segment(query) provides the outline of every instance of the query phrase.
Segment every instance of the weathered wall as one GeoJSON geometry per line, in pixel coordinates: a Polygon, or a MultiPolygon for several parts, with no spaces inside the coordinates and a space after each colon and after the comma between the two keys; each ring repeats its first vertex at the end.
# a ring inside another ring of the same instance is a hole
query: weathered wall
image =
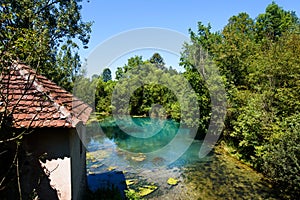
{"type": "MultiPolygon", "coordinates": [[[[63,200],[70,200],[71,198],[71,184],[72,186],[71,177],[71,162],[69,157],[65,157],[64,159],[56,159],[48,160],[44,163],[41,163],[42,166],[46,168],[48,172],[50,172],[49,178],[49,182],[51,186],[51,187],[55,188],[57,195],[58,199],[63,200]]],[[[47,188],[46,188],[42,188],[40,189],[47,190],[47,188]]],[[[51,199],[48,196],[47,199],[51,199]]]]}
{"type": "Polygon", "coordinates": [[[37,129],[32,133],[26,136],[24,144],[26,149],[29,151],[33,152],[37,155],[42,155],[46,153],[47,155],[46,154],[47,159],[70,157],[69,142],[70,142],[69,137],[69,133],[70,129],[58,128],[50,128],[44,129],[40,128],[42,129],[37,129]]]}
{"type": "Polygon", "coordinates": [[[24,163],[22,171],[22,190],[25,196],[26,196],[35,188],[38,194],[41,199],[71,199],[71,178],[70,155],[70,151],[69,147],[70,143],[69,136],[69,129],[57,128],[53,129],[49,128],[45,129],[36,129],[30,134],[24,137],[24,148],[27,153],[27,162],[24,163]]]}
{"type": "Polygon", "coordinates": [[[71,166],[71,172],[72,170],[71,179],[73,184],[72,185],[72,199],[75,200],[82,199],[86,188],[86,150],[80,138],[84,139],[86,131],[84,126],[80,123],[75,130],[70,131],[70,144],[71,166]]]}
{"type": "MultiPolygon", "coordinates": [[[[81,200],[86,188],[86,150],[80,139],[79,133],[83,139],[85,135],[85,127],[80,123],[76,129],[40,129],[36,130],[31,134],[26,137],[24,146],[28,152],[32,152],[37,159],[44,155],[47,161],[44,160],[43,166],[47,165],[50,171],[56,164],[57,166],[56,173],[51,173],[54,175],[46,183],[49,189],[50,183],[53,185],[51,181],[58,181],[66,183],[68,185],[59,189],[62,191],[57,191],[58,195],[58,198],[69,196],[69,191],[71,191],[72,200],[81,200]],[[62,193],[66,194],[68,195],[62,195],[62,193]],[[65,162],[71,162],[69,164],[65,162]]],[[[31,179],[31,181],[27,181],[26,190],[30,190],[33,184],[29,182],[35,182],[38,177],[32,178],[34,173],[31,169],[32,173],[28,173],[31,177],[24,176],[24,181],[31,179]]],[[[54,184],[60,187],[60,183],[54,184]]],[[[45,194],[45,189],[42,190],[45,194]]]]}

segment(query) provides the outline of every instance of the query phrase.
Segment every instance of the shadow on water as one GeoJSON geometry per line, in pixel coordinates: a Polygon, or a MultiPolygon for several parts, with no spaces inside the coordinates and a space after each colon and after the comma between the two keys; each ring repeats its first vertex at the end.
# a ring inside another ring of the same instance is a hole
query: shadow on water
{"type": "Polygon", "coordinates": [[[124,190],[128,189],[127,188],[125,180],[125,177],[122,171],[110,171],[106,172],[97,174],[89,174],[87,177],[87,181],[89,189],[96,195],[97,195],[97,199],[101,198],[102,199],[107,199],[112,197],[110,196],[114,196],[116,200],[117,199],[125,199],[125,194],[124,190]],[[109,192],[110,190],[111,194],[106,194],[109,192]]]}

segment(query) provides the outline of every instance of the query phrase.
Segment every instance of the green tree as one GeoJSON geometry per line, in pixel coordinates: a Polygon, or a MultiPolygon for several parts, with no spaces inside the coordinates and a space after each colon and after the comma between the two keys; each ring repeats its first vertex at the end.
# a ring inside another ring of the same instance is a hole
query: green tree
{"type": "Polygon", "coordinates": [[[122,67],[117,67],[117,69],[115,73],[116,79],[117,80],[121,79],[124,72],[122,67]]]}
{"type": "Polygon", "coordinates": [[[196,78],[190,71],[199,65],[198,71],[204,76],[205,70],[201,57],[201,47],[211,56],[226,81],[227,95],[227,116],[225,122],[226,127],[223,133],[223,138],[233,149],[231,153],[264,173],[283,188],[282,191],[288,193],[282,194],[283,198],[292,199],[299,195],[299,156],[299,142],[298,125],[300,103],[299,99],[300,89],[299,80],[300,72],[299,68],[300,40],[299,34],[300,26],[299,20],[294,12],[284,10],[273,2],[266,9],[265,13],[260,14],[256,19],[251,19],[247,13],[241,13],[230,18],[227,24],[222,31],[215,33],[210,32],[210,26],[206,27],[199,22],[197,32],[190,31],[191,44],[186,44],[184,53],[181,59],[183,65],[187,70],[188,76],[196,78]]]}
{"type": "Polygon", "coordinates": [[[214,51],[214,57],[217,64],[220,68],[221,73],[227,77],[228,83],[232,83],[236,86],[241,87],[249,87],[248,83],[246,78],[249,72],[249,67],[251,56],[255,50],[256,46],[254,44],[254,20],[250,18],[247,13],[241,13],[236,16],[232,16],[228,21],[228,24],[226,25],[221,33],[222,35],[222,42],[215,44],[214,51]]]}
{"type": "Polygon", "coordinates": [[[219,43],[221,39],[221,35],[218,33],[217,32],[213,33],[211,31],[211,25],[209,24],[206,26],[200,22],[198,22],[197,31],[197,32],[192,31],[192,29],[189,29],[190,36],[191,40],[197,43],[203,48],[213,55],[214,47],[215,44],[219,43]]]}
{"type": "Polygon", "coordinates": [[[93,75],[92,78],[90,78],[86,77],[86,73],[85,70],[82,70],[78,76],[76,77],[76,81],[73,87],[73,89],[72,93],[77,97],[83,101],[88,104],[92,107],[95,108],[96,104],[95,103],[96,95],[96,91],[97,83],[100,78],[97,76],[93,75]]]}
{"type": "Polygon", "coordinates": [[[112,80],[111,70],[109,68],[105,68],[102,73],[102,78],[104,82],[108,82],[108,81],[112,80]]]}
{"type": "Polygon", "coordinates": [[[95,99],[96,111],[104,114],[105,115],[111,114],[112,112],[112,107],[111,103],[112,95],[116,82],[111,80],[104,82],[104,80],[100,79],[98,79],[96,90],[95,99]]]}
{"type": "MultiPolygon", "coordinates": [[[[199,123],[198,117],[195,117],[199,111],[197,104],[197,98],[193,89],[188,87],[188,83],[182,74],[174,73],[172,69],[170,74],[166,67],[162,69],[149,62],[145,62],[141,65],[137,65],[130,70],[128,70],[116,84],[113,92],[115,97],[112,101],[113,105],[113,111],[119,114],[141,115],[161,117],[169,117],[175,120],[181,121],[186,125],[192,127],[198,127],[199,123]]],[[[136,60],[137,57],[128,59],[128,62],[136,60]]],[[[128,66],[129,65],[125,65],[124,68],[128,66]]]]}
{"type": "Polygon", "coordinates": [[[163,59],[159,53],[154,53],[150,59],[149,58],[149,62],[162,69],[163,69],[165,64],[163,59]]]}
{"type": "Polygon", "coordinates": [[[265,38],[269,39],[274,41],[275,40],[283,34],[284,32],[289,31],[293,28],[298,21],[298,19],[295,13],[296,12],[285,11],[274,2],[271,3],[271,4],[266,7],[265,13],[261,14],[257,17],[255,26],[257,35],[257,39],[261,40],[265,38]]]}
{"type": "Polygon", "coordinates": [[[19,60],[31,66],[50,79],[69,90],[71,90],[72,82],[79,69],[80,65],[79,57],[77,52],[79,45],[74,41],[80,41],[85,48],[90,38],[91,22],[82,22],[80,11],[81,9],[80,0],[72,0],[68,1],[60,0],[15,0],[17,1],[2,0],[0,7],[0,16],[1,20],[0,29],[0,51],[2,60],[2,64],[7,65],[11,61],[19,60]]]}
{"type": "Polygon", "coordinates": [[[295,199],[299,196],[300,184],[299,180],[300,178],[300,167],[299,163],[300,147],[300,117],[299,112],[286,118],[280,123],[280,127],[281,131],[276,134],[274,134],[270,141],[266,146],[266,152],[263,156],[263,170],[266,175],[274,180],[274,181],[280,189],[280,191],[285,199],[295,199]]]}
{"type": "Polygon", "coordinates": [[[137,56],[137,55],[128,59],[127,64],[126,64],[122,67],[118,67],[116,71],[116,79],[118,80],[123,77],[124,74],[129,71],[133,69],[137,69],[138,66],[139,68],[139,66],[144,64],[144,62],[142,58],[142,56],[137,56]]]}

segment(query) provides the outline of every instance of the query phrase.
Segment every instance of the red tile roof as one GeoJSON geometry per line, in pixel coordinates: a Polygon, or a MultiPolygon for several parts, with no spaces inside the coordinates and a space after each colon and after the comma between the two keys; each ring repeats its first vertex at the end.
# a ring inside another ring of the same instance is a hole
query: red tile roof
{"type": "Polygon", "coordinates": [[[13,114],[13,123],[14,127],[19,128],[23,127],[28,128],[57,127],[63,127],[70,128],[75,127],[77,123],[81,121],[85,124],[87,121],[92,110],[92,108],[75,97],[71,94],[43,76],[37,74],[36,71],[23,64],[13,64],[5,74],[4,71],[0,77],[0,113],[7,105],[7,110],[13,114]]]}

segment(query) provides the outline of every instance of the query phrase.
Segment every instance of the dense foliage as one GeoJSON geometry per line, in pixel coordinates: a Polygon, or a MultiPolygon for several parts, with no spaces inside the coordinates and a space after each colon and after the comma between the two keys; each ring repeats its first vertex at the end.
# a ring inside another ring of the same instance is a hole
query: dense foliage
{"type": "MultiPolygon", "coordinates": [[[[210,25],[206,26],[199,22],[197,32],[190,30],[191,38],[194,43],[189,46],[199,45],[206,49],[218,67],[226,82],[228,105],[226,122],[226,127],[223,134],[223,138],[233,149],[232,153],[265,174],[277,183],[281,184],[290,193],[300,193],[300,178],[299,174],[300,168],[299,126],[300,72],[300,37],[299,33],[300,23],[294,12],[285,11],[273,2],[266,9],[265,13],[261,14],[255,19],[250,18],[247,13],[241,13],[230,18],[227,24],[221,32],[212,33],[210,25]]],[[[186,64],[190,60],[184,60],[186,64]]]]}
{"type": "MultiPolygon", "coordinates": [[[[186,125],[193,127],[202,126],[198,131],[204,133],[207,126],[207,122],[209,118],[209,96],[203,80],[199,74],[191,69],[182,74],[171,68],[166,67],[163,59],[159,53],[154,53],[152,57],[148,60],[143,60],[141,56],[136,56],[129,58],[127,63],[123,67],[119,67],[116,72],[116,80],[105,81],[104,76],[98,77],[96,89],[95,102],[95,107],[97,112],[111,114],[126,114],[144,116],[148,116],[164,118],[171,118],[182,122],[186,125]]],[[[87,91],[83,89],[81,91],[87,91]]]]}
{"type": "Polygon", "coordinates": [[[72,82],[80,67],[80,60],[78,52],[80,42],[85,49],[89,41],[91,29],[91,22],[82,22],[80,11],[81,9],[80,0],[16,0],[12,1],[8,0],[2,0],[0,6],[0,45],[1,67],[7,66],[10,62],[19,60],[35,68],[41,73],[61,86],[70,91],[72,88],[72,82]]]}

